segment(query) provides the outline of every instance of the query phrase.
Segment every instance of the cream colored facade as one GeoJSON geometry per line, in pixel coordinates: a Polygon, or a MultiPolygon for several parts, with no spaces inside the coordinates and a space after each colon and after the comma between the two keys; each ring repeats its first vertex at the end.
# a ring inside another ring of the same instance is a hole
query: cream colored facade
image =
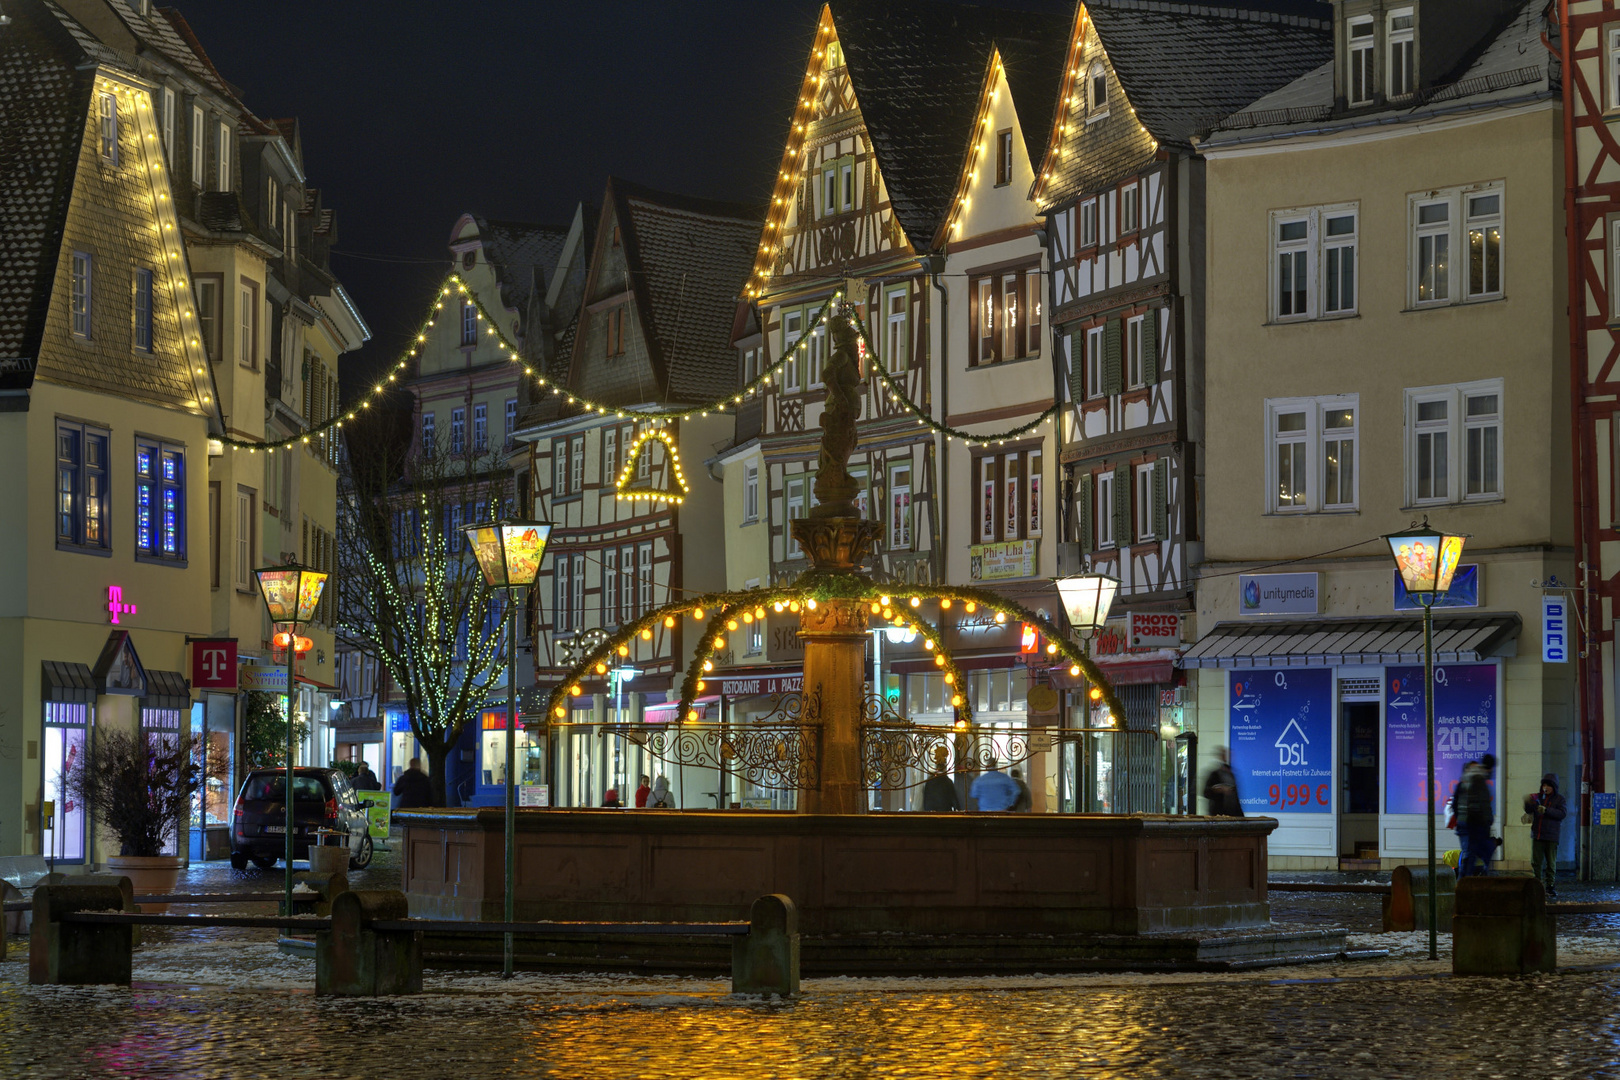
{"type": "MultiPolygon", "coordinates": [[[[1478,607],[1435,616],[1518,618],[1520,633],[1473,662],[1499,668],[1495,729],[1497,821],[1504,821],[1508,866],[1527,864],[1530,830],[1518,823],[1518,800],[1554,770],[1572,792],[1576,773],[1572,667],[1541,662],[1541,590],[1530,583],[1572,576],[1560,119],[1556,101],[1545,92],[1407,123],[1256,136],[1238,129],[1216,133],[1202,146],[1208,164],[1208,455],[1206,559],[1198,569],[1197,632],[1205,640],[1223,624],[1267,621],[1349,626],[1332,620],[1393,619],[1393,564],[1381,537],[1420,519],[1470,535],[1462,562],[1480,566],[1478,607]],[[1319,599],[1315,615],[1245,615],[1239,586],[1248,570],[1316,574],[1319,599]],[[1354,218],[1355,294],[1348,311],[1327,310],[1328,219],[1354,218]],[[1450,302],[1436,302],[1421,270],[1440,203],[1452,208],[1450,302]],[[1285,254],[1308,249],[1310,308],[1299,318],[1278,279],[1285,254]],[[1470,262],[1470,215],[1495,208],[1492,248],[1499,280],[1470,262]],[[1471,473],[1471,447],[1486,447],[1488,428],[1501,440],[1495,476],[1471,473]],[[1282,227],[1307,221],[1309,245],[1292,248],[1282,227]],[[1450,479],[1444,492],[1420,463],[1425,453],[1450,479]],[[1438,431],[1450,437],[1449,463],[1433,437],[1438,431]]],[[[1276,813],[1282,823],[1271,842],[1273,868],[1333,867],[1341,856],[1376,847],[1385,866],[1420,860],[1426,835],[1422,814],[1394,815],[1386,725],[1393,709],[1389,659],[1296,660],[1307,668],[1333,664],[1334,746],[1325,748],[1334,779],[1327,813],[1276,813]],[[1352,814],[1349,771],[1348,719],[1352,684],[1365,707],[1376,705],[1377,806],[1352,814]]],[[[1270,673],[1282,662],[1261,656],[1196,671],[1201,776],[1211,767],[1211,748],[1230,743],[1229,706],[1245,673],[1270,673]]],[[[1564,858],[1573,858],[1573,829],[1564,829],[1564,858]]],[[[1458,846],[1441,821],[1440,850],[1458,846]]]]}

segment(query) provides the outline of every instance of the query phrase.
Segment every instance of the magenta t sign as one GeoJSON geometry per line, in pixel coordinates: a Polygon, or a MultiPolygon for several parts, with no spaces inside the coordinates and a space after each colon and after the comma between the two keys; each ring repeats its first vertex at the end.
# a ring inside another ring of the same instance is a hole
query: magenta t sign
{"type": "Polygon", "coordinates": [[[110,623],[116,625],[120,623],[120,614],[137,614],[137,606],[124,600],[123,591],[120,586],[110,585],[107,588],[107,609],[109,613],[110,623]]]}
{"type": "Polygon", "coordinates": [[[234,690],[238,688],[237,639],[213,639],[192,641],[192,686],[197,689],[234,690]]]}

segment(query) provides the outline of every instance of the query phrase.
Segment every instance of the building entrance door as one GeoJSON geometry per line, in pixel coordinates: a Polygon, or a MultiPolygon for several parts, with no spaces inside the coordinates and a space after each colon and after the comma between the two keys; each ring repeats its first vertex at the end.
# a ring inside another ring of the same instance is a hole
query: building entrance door
{"type": "Polygon", "coordinates": [[[1339,730],[1340,822],[1340,857],[1377,859],[1379,808],[1379,765],[1380,705],[1378,699],[1358,700],[1341,697],[1339,730]]]}

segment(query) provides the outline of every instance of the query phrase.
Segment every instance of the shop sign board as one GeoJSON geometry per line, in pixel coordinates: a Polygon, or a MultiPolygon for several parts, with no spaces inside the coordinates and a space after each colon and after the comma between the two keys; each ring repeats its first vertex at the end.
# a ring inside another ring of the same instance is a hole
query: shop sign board
{"type": "MultiPolygon", "coordinates": [[[[1439,665],[1435,670],[1435,808],[1438,815],[1467,762],[1481,759],[1486,753],[1497,754],[1496,733],[1497,668],[1492,664],[1439,665]]],[[[1386,667],[1385,813],[1426,815],[1427,748],[1424,673],[1422,666],[1386,667]]]]}
{"type": "Polygon", "coordinates": [[[720,694],[729,697],[740,697],[801,692],[803,682],[803,673],[799,672],[795,674],[746,677],[725,677],[719,680],[720,694]]]}
{"type": "Polygon", "coordinates": [[[194,690],[236,690],[238,686],[237,639],[210,639],[191,641],[192,655],[191,680],[194,690]]]}
{"type": "Polygon", "coordinates": [[[1542,603],[1543,609],[1543,663],[1565,663],[1569,661],[1568,626],[1568,599],[1560,594],[1544,594],[1542,603]]]}
{"type": "Polygon", "coordinates": [[[1037,562],[1037,539],[1026,539],[1012,542],[970,545],[970,579],[975,580],[1000,580],[1031,577],[1035,575],[1037,562]]]}
{"type": "MultiPolygon", "coordinates": [[[[1468,564],[1459,567],[1454,574],[1450,588],[1437,596],[1433,606],[1437,608],[1477,608],[1481,602],[1481,577],[1479,564],[1468,564]]],[[[1423,606],[1415,596],[1408,593],[1399,571],[1391,571],[1393,579],[1393,607],[1394,611],[1421,610],[1423,606]]]]}
{"type": "Polygon", "coordinates": [[[1128,616],[1129,640],[1132,648],[1175,648],[1181,644],[1181,623],[1180,614],[1175,612],[1161,612],[1131,611],[1128,616]]]}
{"type": "Polygon", "coordinates": [[[256,691],[287,694],[287,669],[282,666],[247,665],[240,669],[240,688],[244,691],[256,691]]]}
{"type": "Polygon", "coordinates": [[[1615,826],[1617,822],[1617,793],[1592,793],[1591,797],[1592,805],[1592,815],[1591,824],[1595,826],[1615,826]]]}
{"type": "Polygon", "coordinates": [[[802,663],[804,656],[804,644],[799,635],[800,616],[795,612],[767,613],[765,640],[767,661],[773,662],[802,663]]]}
{"type": "Polygon", "coordinates": [[[543,784],[520,784],[518,795],[518,805],[525,807],[549,807],[549,785],[543,784]]]}
{"type": "Polygon", "coordinates": [[[388,840],[391,823],[390,793],[386,791],[369,791],[357,790],[356,795],[359,801],[372,803],[366,809],[368,821],[368,834],[375,840],[388,840]]]}
{"type": "Polygon", "coordinates": [[[1318,590],[1319,574],[1312,572],[1306,573],[1240,574],[1240,613],[1244,615],[1304,614],[1314,615],[1319,612],[1318,590]]]}
{"type": "Polygon", "coordinates": [[[1332,727],[1333,673],[1329,668],[1293,668],[1289,669],[1233,671],[1229,693],[1230,754],[1241,806],[1246,814],[1309,813],[1328,814],[1332,806],[1334,748],[1332,727]]]}

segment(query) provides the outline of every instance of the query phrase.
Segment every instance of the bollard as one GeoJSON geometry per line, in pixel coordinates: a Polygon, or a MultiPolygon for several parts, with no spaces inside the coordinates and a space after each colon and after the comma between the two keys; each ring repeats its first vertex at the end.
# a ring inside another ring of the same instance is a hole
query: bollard
{"type": "MultiPolygon", "coordinates": [[[[1383,932],[1422,930],[1428,929],[1428,867],[1399,866],[1392,872],[1391,891],[1383,897],[1383,932]]],[[[1438,919],[1437,930],[1443,934],[1451,931],[1457,877],[1448,867],[1438,867],[1436,872],[1438,919]]]]}
{"type": "Polygon", "coordinates": [[[788,895],[772,894],[758,898],[751,907],[749,934],[734,939],[732,953],[732,994],[756,994],[769,998],[773,993],[785,997],[797,995],[800,989],[800,940],[796,907],[788,895]]]}
{"type": "Polygon", "coordinates": [[[295,874],[294,909],[293,914],[314,914],[322,916],[330,915],[332,901],[338,894],[349,891],[346,874],[340,872],[330,873],[319,873],[303,872],[295,874]],[[302,894],[297,891],[297,884],[304,884],[316,892],[302,894]]]}
{"type": "Polygon", "coordinates": [[[362,890],[337,893],[331,901],[331,929],[316,932],[317,996],[389,996],[419,993],[422,987],[421,931],[379,931],[371,927],[373,922],[408,918],[408,906],[404,893],[392,890],[362,890]]]}
{"type": "Polygon", "coordinates": [[[1453,973],[1457,975],[1507,975],[1556,970],[1556,933],[1553,915],[1547,911],[1543,885],[1532,877],[1467,877],[1458,883],[1453,928],[1453,973]]]}
{"type": "Polygon", "coordinates": [[[64,922],[62,916],[76,912],[101,911],[122,911],[126,894],[116,886],[105,884],[54,884],[37,886],[33,898],[33,923],[30,936],[29,982],[36,985],[90,985],[103,984],[130,985],[132,976],[133,929],[132,925],[111,925],[64,922]]]}

